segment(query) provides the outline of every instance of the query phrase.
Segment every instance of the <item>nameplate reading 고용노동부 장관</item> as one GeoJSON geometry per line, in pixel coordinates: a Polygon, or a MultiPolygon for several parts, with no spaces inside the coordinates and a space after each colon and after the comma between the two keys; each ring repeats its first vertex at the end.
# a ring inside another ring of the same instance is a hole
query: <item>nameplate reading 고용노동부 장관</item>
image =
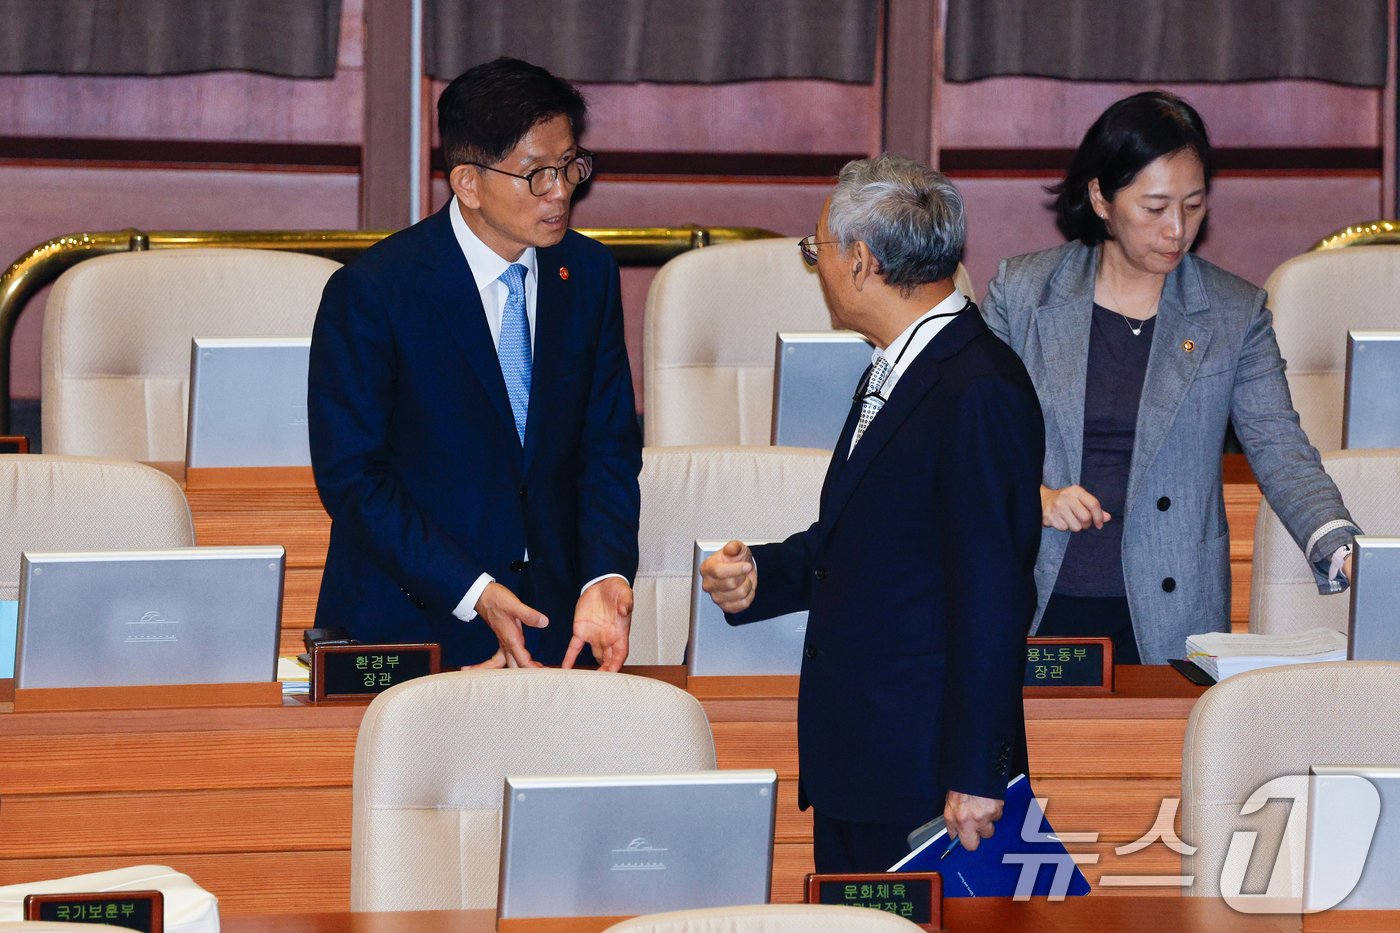
{"type": "Polygon", "coordinates": [[[1054,691],[1062,688],[1107,693],[1113,693],[1113,648],[1111,639],[1100,637],[1032,637],[1027,639],[1026,664],[1023,687],[1054,691]]]}
{"type": "Polygon", "coordinates": [[[311,694],[313,702],[343,699],[369,699],[395,685],[420,677],[438,673],[441,669],[441,648],[435,643],[378,645],[366,644],[340,645],[313,645],[311,661],[311,694]]]}

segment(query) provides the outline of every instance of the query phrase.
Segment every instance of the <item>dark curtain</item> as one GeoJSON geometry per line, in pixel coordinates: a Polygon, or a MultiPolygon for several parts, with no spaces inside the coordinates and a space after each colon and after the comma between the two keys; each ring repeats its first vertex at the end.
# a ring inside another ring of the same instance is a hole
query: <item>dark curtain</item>
{"type": "Polygon", "coordinates": [[[0,73],[40,73],[100,75],[162,75],[227,70],[244,70],[291,77],[332,77],[336,68],[341,0],[0,0],[0,73]]]}
{"type": "Polygon", "coordinates": [[[1382,86],[1386,83],[1387,0],[1032,0],[948,0],[946,74],[950,81],[970,81],[997,75],[1026,75],[1099,81],[1164,82],[1215,82],[1278,79],[1313,79],[1358,86],[1382,86]]]}
{"type": "Polygon", "coordinates": [[[427,67],[433,77],[450,79],[473,65],[505,55],[529,60],[575,82],[671,82],[708,83],[771,78],[820,78],[868,84],[874,77],[878,0],[706,0],[699,2],[664,0],[427,0],[425,14],[427,67]]]}

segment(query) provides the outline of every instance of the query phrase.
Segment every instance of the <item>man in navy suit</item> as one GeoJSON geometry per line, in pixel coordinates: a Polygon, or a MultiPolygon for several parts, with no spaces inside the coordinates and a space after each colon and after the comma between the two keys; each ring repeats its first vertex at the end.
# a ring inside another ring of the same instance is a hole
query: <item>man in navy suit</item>
{"type": "Polygon", "coordinates": [[[468,70],[445,89],[438,103],[439,126],[453,199],[433,216],[382,241],[328,280],[313,332],[309,387],[310,440],[315,477],[333,526],[317,611],[317,625],[342,627],[364,642],[441,642],[446,665],[521,666],[572,665],[586,644],[604,669],[617,670],[626,658],[637,551],[641,449],[622,323],[617,265],[606,248],[568,229],[571,197],[592,171],[592,156],[576,143],[585,119],[585,104],[574,87],[532,64],[503,58],[468,70]]]}
{"type": "Polygon", "coordinates": [[[908,852],[906,834],[941,812],[952,836],[970,850],[992,835],[1007,781],[1025,767],[1022,692],[1026,636],[1036,605],[1033,569],[1041,528],[1039,486],[1044,448],[1042,418],[1034,389],[1019,359],[985,325],[976,307],[952,284],[964,241],[963,204],[958,192],[941,174],[908,160],[886,157],[847,164],[815,230],[801,245],[805,259],[815,266],[835,325],[859,331],[878,348],[855,397],[825,480],[817,523],[780,543],[749,548],[734,540],[701,565],[705,588],[736,625],[809,610],[799,694],[800,804],[814,808],[814,859],[819,872],[883,872],[908,852]]]}

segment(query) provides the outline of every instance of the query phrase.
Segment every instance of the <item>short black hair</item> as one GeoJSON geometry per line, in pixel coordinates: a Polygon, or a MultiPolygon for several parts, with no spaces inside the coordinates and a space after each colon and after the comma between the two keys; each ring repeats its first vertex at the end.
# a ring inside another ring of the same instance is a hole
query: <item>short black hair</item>
{"type": "Polygon", "coordinates": [[[444,160],[448,171],[464,163],[494,164],[504,158],[536,124],[562,114],[569,119],[575,139],[582,135],[586,117],[586,104],[581,94],[571,83],[555,76],[543,68],[514,58],[500,57],[493,61],[472,67],[456,78],[445,88],[438,101],[438,125],[444,160]]]}
{"type": "Polygon", "coordinates": [[[1093,210],[1088,189],[1089,182],[1097,177],[1103,198],[1111,201],[1117,192],[1130,184],[1141,170],[1156,159],[1186,149],[1194,151],[1202,163],[1208,191],[1214,170],[1211,148],[1205,124],[1195,109],[1185,100],[1164,90],[1152,90],[1127,97],[1112,104],[1089,128],[1073,158],[1064,180],[1045,190],[1056,196],[1053,206],[1057,214],[1057,225],[1065,236],[1092,246],[1109,238],[1106,226],[1093,210]]]}

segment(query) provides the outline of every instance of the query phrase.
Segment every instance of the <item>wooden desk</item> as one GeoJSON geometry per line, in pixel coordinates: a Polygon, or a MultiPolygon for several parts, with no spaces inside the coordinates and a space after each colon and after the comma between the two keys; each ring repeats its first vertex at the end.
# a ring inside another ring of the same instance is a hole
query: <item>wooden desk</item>
{"type": "MultiPolygon", "coordinates": [[[[171,864],[216,894],[226,915],[348,909],[351,782],[355,739],[365,706],[350,704],[313,706],[291,699],[274,708],[13,714],[0,705],[0,884],[64,876],[140,863],[171,864]]],[[[1119,695],[1027,700],[1026,709],[1034,781],[1058,830],[1100,832],[1098,843],[1073,849],[1100,855],[1099,865],[1084,866],[1092,883],[1104,875],[1177,874],[1178,856],[1159,843],[1129,857],[1115,857],[1112,848],[1137,839],[1152,826],[1162,796],[1176,797],[1186,716],[1200,690],[1167,668],[1121,668],[1119,695]]],[[[800,901],[802,876],[811,869],[811,816],[796,810],[796,678],[702,679],[692,687],[711,721],[721,768],[772,767],[780,776],[773,896],[778,901],[800,901]]],[[[684,685],[681,668],[638,668],[636,672],[684,685]]],[[[1142,890],[1102,887],[1102,893],[1142,895],[1142,890]]],[[[1145,893],[1175,895],[1174,888],[1152,888],[1145,893]]]]}
{"type": "MultiPolygon", "coordinates": [[[[950,933],[997,931],[1001,933],[1279,933],[1342,933],[1346,931],[1394,931],[1400,928],[1400,912],[1386,911],[1333,912],[1300,918],[1292,915],[1247,915],[1236,912],[1221,900],[1198,898],[1106,898],[1091,896],[1052,902],[1037,898],[1024,902],[995,899],[946,899],[943,928],[950,933]]],[[[289,914],[272,917],[228,917],[221,924],[225,933],[493,933],[496,929],[493,911],[427,911],[396,913],[289,914]]],[[[536,928],[554,933],[593,933],[606,929],[607,922],[575,921],[536,928]]]]}
{"type": "MultiPolygon", "coordinates": [[[[323,509],[309,468],[201,469],[189,483],[182,463],[154,463],[185,487],[199,545],[246,545],[283,544],[287,555],[281,654],[295,654],[302,651],[301,631],[312,624],[329,537],[330,520],[323,509]]],[[[1226,514],[1232,534],[1230,552],[1232,578],[1231,619],[1236,630],[1243,630],[1247,621],[1254,527],[1260,499],[1260,491],[1243,455],[1233,453],[1222,458],[1226,514]]]]}

